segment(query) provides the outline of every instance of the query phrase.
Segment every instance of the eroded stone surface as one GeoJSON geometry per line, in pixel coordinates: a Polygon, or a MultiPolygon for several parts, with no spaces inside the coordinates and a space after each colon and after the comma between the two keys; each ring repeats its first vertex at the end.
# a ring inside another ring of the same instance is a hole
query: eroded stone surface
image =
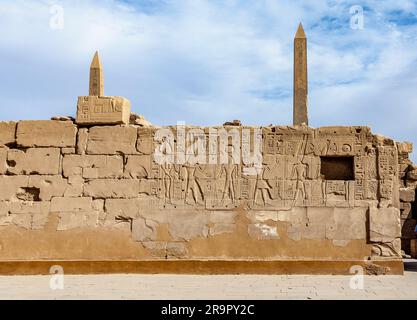
{"type": "Polygon", "coordinates": [[[16,139],[16,122],[0,122],[0,147],[11,144],[14,144],[16,139]]]}
{"type": "Polygon", "coordinates": [[[37,174],[42,175],[56,175],[60,173],[60,150],[57,148],[32,148],[25,150],[9,150],[7,157],[7,162],[8,166],[7,170],[8,174],[21,175],[37,174]]]}
{"type": "Polygon", "coordinates": [[[370,234],[370,241],[375,242],[389,243],[400,237],[401,232],[400,217],[400,213],[398,209],[390,207],[392,208],[370,208],[369,214],[370,234]]]}
{"type": "Polygon", "coordinates": [[[105,126],[103,127],[94,127],[89,129],[86,153],[89,154],[102,154],[106,155],[123,154],[137,154],[136,148],[137,128],[133,127],[113,126],[105,126]]]}
{"type": "Polygon", "coordinates": [[[17,144],[22,147],[75,147],[77,128],[72,122],[68,121],[20,121],[17,126],[17,144]]]}
{"type": "Polygon", "coordinates": [[[123,176],[123,158],[120,156],[92,155],[66,155],[63,159],[63,175],[66,177],[72,176],[79,175],[87,179],[118,178],[123,176]]]}

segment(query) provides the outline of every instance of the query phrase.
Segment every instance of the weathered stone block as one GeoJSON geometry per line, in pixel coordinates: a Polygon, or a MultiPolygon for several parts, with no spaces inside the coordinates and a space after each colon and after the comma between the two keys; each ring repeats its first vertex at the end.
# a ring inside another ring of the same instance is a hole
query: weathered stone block
{"type": "Polygon", "coordinates": [[[57,148],[30,148],[25,151],[13,149],[8,151],[7,162],[8,166],[7,171],[9,174],[22,175],[36,174],[45,175],[56,175],[60,173],[60,150],[57,148]]]}
{"type": "Polygon", "coordinates": [[[76,123],[80,125],[89,125],[122,124],[129,124],[129,122],[131,107],[130,101],[122,97],[88,96],[78,97],[77,110],[77,116],[76,123]]]}
{"type": "Polygon", "coordinates": [[[268,221],[268,220],[277,222],[278,220],[278,211],[250,211],[248,215],[248,216],[253,223],[264,222],[268,221]]]}
{"type": "Polygon", "coordinates": [[[56,176],[44,176],[37,175],[33,176],[29,176],[29,180],[28,187],[30,188],[34,188],[39,190],[39,199],[42,201],[50,201],[52,197],[63,197],[66,190],[68,186],[67,180],[58,175],[56,176]]]}
{"type": "Polygon", "coordinates": [[[231,211],[212,211],[210,214],[210,222],[216,224],[234,224],[235,222],[236,217],[236,213],[231,211]]]}
{"type": "Polygon", "coordinates": [[[413,152],[413,144],[410,142],[397,142],[398,153],[401,154],[408,154],[413,152]]]}
{"type": "Polygon", "coordinates": [[[366,239],[367,234],[366,231],[366,218],[367,208],[334,208],[334,212],[333,216],[329,219],[327,223],[323,223],[326,225],[326,238],[332,240],[359,240],[366,239]]]}
{"type": "Polygon", "coordinates": [[[71,121],[45,121],[20,121],[17,126],[16,136],[18,145],[24,147],[75,147],[77,128],[71,121]]]}
{"type": "Polygon", "coordinates": [[[414,202],[415,200],[415,189],[411,188],[400,188],[400,200],[404,202],[414,202]]]}
{"type": "Polygon", "coordinates": [[[130,155],[126,157],[125,173],[127,177],[139,179],[146,178],[153,178],[153,173],[151,169],[152,163],[152,157],[149,155],[130,155]]]}
{"type": "Polygon", "coordinates": [[[17,196],[18,196],[19,193],[23,191],[23,188],[27,188],[28,184],[28,179],[30,179],[26,176],[0,176],[0,201],[5,201],[18,200],[17,196]]]}
{"type": "Polygon", "coordinates": [[[90,197],[79,197],[75,198],[65,197],[54,197],[51,201],[51,212],[77,212],[82,211],[87,212],[92,210],[92,198],[90,197]]]}
{"type": "Polygon", "coordinates": [[[66,148],[62,148],[61,150],[61,154],[63,155],[74,154],[76,153],[76,149],[73,147],[68,147],[66,148]]]}
{"type": "Polygon", "coordinates": [[[67,187],[64,194],[64,197],[82,197],[83,190],[84,180],[81,176],[69,176],[67,182],[67,187]]]}
{"type": "Polygon", "coordinates": [[[169,220],[169,232],[174,240],[190,240],[194,238],[201,237],[207,237],[209,229],[207,224],[208,222],[208,215],[202,212],[197,212],[194,210],[188,211],[177,212],[174,214],[170,214],[168,218],[169,220]]]}
{"type": "Polygon", "coordinates": [[[237,226],[236,228],[236,224],[230,223],[217,223],[213,225],[210,228],[209,232],[211,236],[213,236],[223,234],[230,234],[236,232],[237,226]]]}
{"type": "Polygon", "coordinates": [[[400,210],[393,207],[388,208],[370,208],[369,215],[370,241],[373,242],[393,242],[397,238],[401,237],[400,210]]]}
{"type": "Polygon", "coordinates": [[[86,151],[88,138],[88,129],[84,128],[80,128],[78,131],[77,136],[77,146],[76,148],[77,154],[84,155],[86,151]]]}
{"type": "Polygon", "coordinates": [[[288,227],[287,231],[287,235],[290,239],[295,240],[307,239],[310,240],[321,240],[325,239],[326,235],[326,227],[324,224],[316,223],[308,223],[306,224],[293,224],[288,227]]]}
{"type": "Polygon", "coordinates": [[[16,129],[16,123],[14,122],[0,122],[0,147],[3,146],[10,144],[14,144],[15,143],[16,129]]]}
{"type": "Polygon", "coordinates": [[[123,176],[123,158],[120,156],[92,155],[66,155],[63,159],[63,175],[66,177],[77,175],[80,175],[84,178],[89,179],[112,178],[117,178],[123,176]]]}
{"type": "Polygon", "coordinates": [[[250,237],[255,238],[259,240],[265,240],[280,239],[277,229],[277,226],[271,226],[266,224],[258,223],[256,224],[249,224],[248,227],[248,233],[250,237]]]}
{"type": "Polygon", "coordinates": [[[8,149],[6,148],[0,148],[0,174],[5,174],[7,170],[7,159],[8,149]]]}
{"type": "Polygon", "coordinates": [[[183,242],[168,242],[166,246],[166,257],[167,259],[174,258],[182,258],[187,255],[187,248],[185,243],[183,242]]]}
{"type": "Polygon", "coordinates": [[[89,196],[96,198],[134,198],[138,196],[139,192],[139,180],[133,180],[127,179],[123,180],[111,179],[98,179],[87,182],[84,187],[84,195],[89,196]]]}
{"type": "Polygon", "coordinates": [[[99,213],[95,211],[91,211],[87,212],[59,212],[59,220],[57,228],[57,231],[62,231],[83,228],[93,228],[97,227],[98,223],[98,217],[99,213]]]}
{"type": "Polygon", "coordinates": [[[137,218],[132,221],[132,239],[139,242],[146,241],[152,241],[156,240],[157,234],[157,228],[158,224],[155,222],[151,220],[146,220],[141,218],[137,218]]]}
{"type": "Polygon", "coordinates": [[[139,212],[138,199],[106,199],[105,204],[105,211],[112,217],[118,217],[126,219],[134,219],[139,216],[139,212]]]}
{"type": "Polygon", "coordinates": [[[137,154],[136,146],[137,130],[135,127],[127,126],[106,126],[102,127],[94,127],[89,129],[86,153],[89,154],[137,154]]]}
{"type": "Polygon", "coordinates": [[[19,201],[20,202],[0,202],[0,226],[14,225],[28,229],[38,230],[44,227],[48,220],[49,210],[50,206],[50,202],[19,201]]]}

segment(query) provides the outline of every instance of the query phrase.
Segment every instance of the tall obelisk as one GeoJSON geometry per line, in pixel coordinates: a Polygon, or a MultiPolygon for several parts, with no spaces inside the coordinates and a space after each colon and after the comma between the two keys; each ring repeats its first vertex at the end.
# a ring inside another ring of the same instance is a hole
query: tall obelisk
{"type": "Polygon", "coordinates": [[[307,63],[307,39],[302,25],[300,22],[294,41],[294,87],[293,114],[293,125],[301,125],[303,124],[308,125],[308,112],[307,108],[308,102],[308,86],[307,63]]]}
{"type": "Polygon", "coordinates": [[[98,96],[103,97],[104,95],[104,79],[103,70],[98,53],[99,52],[96,52],[92,61],[90,68],[90,75],[89,92],[89,96],[98,96]]]}

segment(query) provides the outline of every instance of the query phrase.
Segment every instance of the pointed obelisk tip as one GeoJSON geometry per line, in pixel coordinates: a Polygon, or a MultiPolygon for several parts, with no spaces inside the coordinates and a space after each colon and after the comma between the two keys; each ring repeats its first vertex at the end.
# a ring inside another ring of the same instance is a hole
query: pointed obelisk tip
{"type": "Polygon", "coordinates": [[[102,67],[101,62],[100,60],[98,51],[96,51],[91,64],[91,68],[99,68],[101,69],[102,67]]]}
{"type": "Polygon", "coordinates": [[[104,96],[104,83],[103,70],[99,56],[98,51],[96,51],[90,67],[90,74],[89,95],[92,96],[104,96]]]}
{"type": "Polygon", "coordinates": [[[306,33],[305,35],[304,29],[301,22],[300,23],[298,29],[296,33],[295,38],[306,38],[306,33]]]}

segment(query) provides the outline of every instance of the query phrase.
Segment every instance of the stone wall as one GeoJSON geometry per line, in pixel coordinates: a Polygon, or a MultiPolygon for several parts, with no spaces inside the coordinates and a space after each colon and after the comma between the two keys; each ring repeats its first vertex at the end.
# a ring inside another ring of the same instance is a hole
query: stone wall
{"type": "MultiPolygon", "coordinates": [[[[400,257],[401,243],[400,208],[404,217],[415,194],[404,187],[403,159],[412,150],[403,150],[391,139],[373,135],[368,127],[326,127],[315,129],[307,127],[262,127],[262,167],[253,172],[251,164],[177,164],[156,164],[153,151],[161,145],[154,138],[157,127],[143,128],[135,125],[79,127],[71,121],[21,121],[0,123],[0,260],[46,260],[50,259],[115,260],[215,259],[220,260],[330,260],[392,259],[400,257]],[[331,180],[333,175],[349,174],[349,160],[352,165],[352,178],[344,180],[331,180]],[[324,173],[323,162],[328,167],[324,173]]],[[[253,151],[253,139],[242,134],[243,129],[253,133],[256,128],[231,126],[210,128],[237,133],[243,149],[246,145],[253,151]]],[[[218,157],[207,143],[207,157],[218,157]]],[[[177,127],[166,127],[174,133],[175,140],[179,137],[177,127]]],[[[209,136],[209,128],[195,128],[209,136]]]]}
{"type": "Polygon", "coordinates": [[[417,167],[411,161],[408,156],[412,151],[412,145],[408,143],[398,143],[399,159],[400,196],[400,200],[402,237],[402,248],[406,254],[411,254],[410,241],[416,237],[414,231],[417,223],[415,196],[415,190],[417,186],[417,167]]]}

